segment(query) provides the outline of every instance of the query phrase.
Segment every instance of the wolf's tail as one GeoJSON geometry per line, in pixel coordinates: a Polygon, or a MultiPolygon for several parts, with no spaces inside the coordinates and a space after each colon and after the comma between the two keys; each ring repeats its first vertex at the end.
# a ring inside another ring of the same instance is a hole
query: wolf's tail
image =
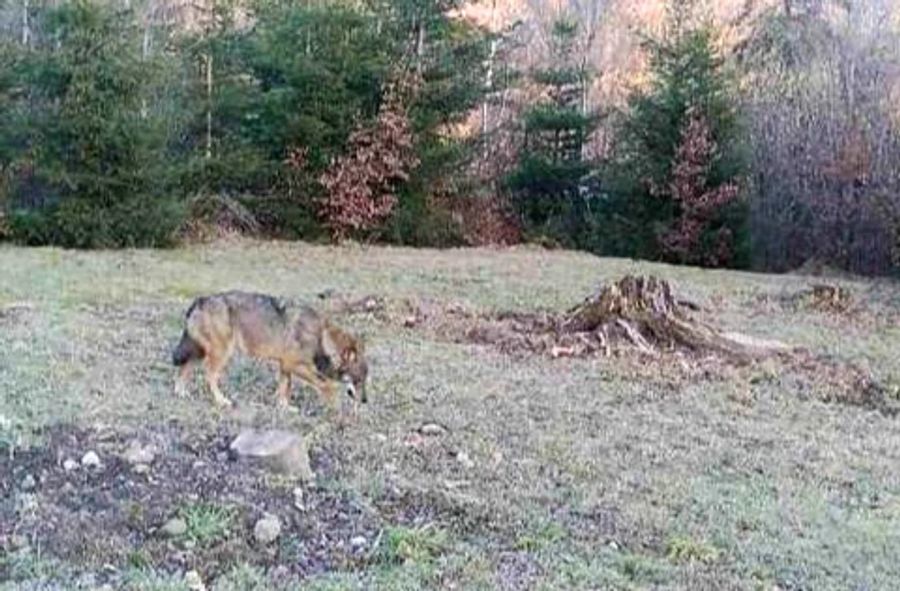
{"type": "Polygon", "coordinates": [[[172,354],[172,361],[175,366],[182,366],[194,360],[198,360],[204,358],[204,352],[200,345],[195,340],[191,338],[186,329],[182,335],[181,339],[172,354]]]}

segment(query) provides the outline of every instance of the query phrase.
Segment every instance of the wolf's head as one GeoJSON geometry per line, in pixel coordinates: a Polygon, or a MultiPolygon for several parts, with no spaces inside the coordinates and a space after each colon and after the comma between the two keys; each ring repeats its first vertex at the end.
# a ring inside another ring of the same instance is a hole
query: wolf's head
{"type": "Polygon", "coordinates": [[[367,403],[366,384],[368,373],[368,367],[364,352],[364,345],[361,339],[353,336],[334,326],[330,326],[325,329],[322,339],[323,350],[328,357],[333,370],[333,375],[340,380],[345,393],[352,398],[356,399],[363,403],[367,403]]]}

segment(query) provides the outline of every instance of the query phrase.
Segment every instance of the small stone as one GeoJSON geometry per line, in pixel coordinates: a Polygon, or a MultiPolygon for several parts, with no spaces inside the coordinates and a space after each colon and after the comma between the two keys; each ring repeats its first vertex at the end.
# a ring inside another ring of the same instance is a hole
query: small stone
{"type": "Polygon", "coordinates": [[[72,472],[78,468],[78,464],[74,459],[68,458],[63,462],[62,466],[65,472],[72,472]]]}
{"type": "Polygon", "coordinates": [[[428,436],[439,436],[444,434],[448,431],[446,428],[438,424],[434,423],[426,423],[419,428],[419,432],[423,435],[428,436]]]}
{"type": "Polygon", "coordinates": [[[417,433],[410,433],[403,439],[403,444],[407,447],[415,448],[417,449],[422,447],[425,443],[424,437],[417,433]]]}
{"type": "Polygon", "coordinates": [[[191,591],[206,591],[206,587],[200,574],[196,570],[192,570],[185,573],[184,578],[185,586],[191,591]]]}
{"type": "Polygon", "coordinates": [[[147,474],[150,470],[150,466],[146,464],[135,464],[132,469],[135,474],[147,474]]]}
{"type": "Polygon", "coordinates": [[[293,505],[297,510],[301,511],[305,511],[306,507],[304,501],[304,493],[303,489],[299,487],[295,487],[293,490],[293,505]]]}
{"type": "Polygon", "coordinates": [[[475,467],[475,462],[471,459],[467,453],[463,452],[459,452],[456,457],[457,461],[466,469],[471,469],[475,467]]]}
{"type": "Polygon", "coordinates": [[[254,529],[254,538],[261,544],[266,545],[275,541],[279,536],[281,532],[281,525],[279,520],[275,515],[267,514],[256,523],[254,529]]]}
{"type": "Polygon", "coordinates": [[[255,458],[261,460],[273,470],[307,481],[313,481],[315,476],[310,466],[309,452],[306,440],[298,435],[290,432],[276,430],[262,431],[245,430],[239,434],[231,444],[229,450],[239,458],[255,458]]]}
{"type": "Polygon", "coordinates": [[[462,303],[458,302],[453,302],[447,307],[447,311],[451,314],[463,314],[466,309],[462,303]]]}
{"type": "Polygon", "coordinates": [[[24,548],[28,546],[28,540],[25,536],[18,534],[13,534],[8,538],[8,542],[11,549],[19,549],[24,548]]]}
{"type": "Polygon", "coordinates": [[[22,490],[27,491],[33,490],[36,486],[36,480],[31,474],[27,474],[22,480],[20,485],[22,490]]]}
{"type": "Polygon", "coordinates": [[[184,520],[177,518],[172,518],[163,525],[159,530],[168,537],[178,537],[184,535],[187,531],[187,525],[184,520]]]}
{"type": "Polygon", "coordinates": [[[406,328],[411,328],[415,327],[418,323],[418,316],[410,315],[405,318],[402,325],[406,328]]]}
{"type": "Polygon", "coordinates": [[[83,467],[90,468],[99,468],[101,464],[99,456],[93,451],[89,451],[82,456],[81,463],[83,467]]]}
{"type": "Polygon", "coordinates": [[[134,465],[139,464],[151,464],[155,459],[157,451],[155,446],[151,445],[143,445],[139,440],[132,440],[128,447],[122,455],[123,459],[130,464],[134,465]]]}
{"type": "Polygon", "coordinates": [[[619,550],[619,546],[617,542],[613,540],[607,544],[608,548],[609,548],[614,551],[618,551],[619,550]]]}
{"type": "Polygon", "coordinates": [[[350,544],[353,548],[358,549],[363,547],[367,545],[367,540],[365,536],[356,536],[350,539],[350,544]]]}

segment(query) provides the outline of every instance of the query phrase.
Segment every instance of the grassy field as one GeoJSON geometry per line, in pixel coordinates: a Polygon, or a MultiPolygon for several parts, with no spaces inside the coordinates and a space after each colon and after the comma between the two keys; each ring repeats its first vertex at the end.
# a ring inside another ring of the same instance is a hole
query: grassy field
{"type": "Polygon", "coordinates": [[[651,360],[632,358],[563,359],[506,355],[487,346],[461,343],[368,314],[338,316],[339,321],[366,335],[371,363],[370,401],[355,426],[318,432],[311,450],[318,480],[307,488],[305,511],[292,508],[293,484],[223,461],[222,447],[244,426],[276,426],[308,433],[323,423],[322,409],[311,391],[294,388],[298,413],[279,413],[274,406],[274,374],[267,366],[241,358],[232,365],[222,389],[239,404],[234,412],[218,413],[198,380],[189,399],[174,397],[169,359],[191,297],[235,287],[315,302],[320,291],[483,311],[564,310],[602,284],[630,273],[652,273],[673,281],[679,294],[703,306],[702,318],[722,328],[802,346],[821,357],[862,367],[894,398],[900,381],[900,285],[886,281],[827,279],[851,289],[857,309],[829,315],[794,303],[791,297],[822,278],[697,270],[533,249],[432,251],[391,248],[362,249],[242,242],[176,250],[85,253],[46,249],[0,248],[0,538],[0,589],[189,589],[183,573],[196,569],[209,589],[895,589],[900,578],[900,416],[831,397],[823,380],[776,362],[682,374],[651,360]],[[164,452],[149,474],[131,474],[111,457],[132,436],[155,440],[164,452]],[[260,549],[251,541],[253,523],[264,512],[276,513],[286,526],[275,546],[260,549]],[[96,449],[108,467],[99,475],[63,472],[61,462],[96,449]],[[156,528],[175,513],[190,517],[186,539],[162,539],[156,528]],[[416,431],[427,422],[445,426],[442,436],[421,436],[416,431]]]}

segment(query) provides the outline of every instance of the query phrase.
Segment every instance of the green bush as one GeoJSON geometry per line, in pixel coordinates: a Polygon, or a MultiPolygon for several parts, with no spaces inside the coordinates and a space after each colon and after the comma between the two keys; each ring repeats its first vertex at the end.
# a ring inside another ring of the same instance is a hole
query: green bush
{"type": "Polygon", "coordinates": [[[181,201],[156,199],[147,202],[131,199],[121,201],[109,207],[98,206],[85,199],[70,199],[57,205],[34,210],[17,210],[10,213],[10,235],[14,241],[33,246],[50,244],[73,248],[165,247],[173,245],[185,215],[185,206],[181,201]]]}

